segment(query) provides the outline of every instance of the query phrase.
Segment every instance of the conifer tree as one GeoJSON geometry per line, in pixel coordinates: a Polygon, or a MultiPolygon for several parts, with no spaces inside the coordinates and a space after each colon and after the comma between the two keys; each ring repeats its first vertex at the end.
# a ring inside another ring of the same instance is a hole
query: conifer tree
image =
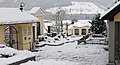
{"type": "Polygon", "coordinates": [[[103,19],[102,21],[100,18],[100,14],[98,14],[93,18],[92,22],[88,22],[91,23],[92,27],[91,25],[91,31],[95,34],[103,34],[105,30],[106,32],[107,29],[106,24],[103,19]]]}

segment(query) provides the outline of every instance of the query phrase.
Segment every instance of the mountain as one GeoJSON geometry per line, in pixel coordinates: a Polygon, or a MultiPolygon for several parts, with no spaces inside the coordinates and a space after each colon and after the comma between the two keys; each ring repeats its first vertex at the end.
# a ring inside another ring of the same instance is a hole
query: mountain
{"type": "Polygon", "coordinates": [[[57,11],[62,9],[63,10],[68,14],[70,15],[73,14],[71,15],[76,14],[94,14],[103,13],[104,11],[104,9],[102,9],[93,3],[89,2],[80,2],[72,1],[71,4],[73,4],[68,6],[58,7],[50,8],[45,11],[50,12],[54,14],[56,13],[54,12],[58,12],[57,11]]]}
{"type": "Polygon", "coordinates": [[[108,7],[112,5],[114,1],[115,2],[117,0],[74,0],[74,1],[87,2],[97,3],[106,7],[108,7]]]}
{"type": "Polygon", "coordinates": [[[100,4],[107,7],[108,6],[113,3],[113,0],[0,0],[0,7],[19,7],[20,3],[20,2],[24,2],[26,4],[25,8],[26,10],[30,10],[32,7],[37,6],[42,7],[44,9],[53,8],[51,7],[59,6],[59,7],[71,5],[71,1],[75,1],[86,2],[91,2],[100,4]]]}
{"type": "Polygon", "coordinates": [[[67,15],[66,20],[71,20],[75,19],[80,20],[89,20],[93,19],[94,16],[99,13],[101,14],[105,12],[105,7],[99,4],[90,2],[81,2],[73,1],[72,0],[71,5],[60,7],[55,7],[47,9],[46,11],[48,15],[45,16],[46,19],[51,19],[48,17],[52,14],[50,13],[54,14],[58,11],[60,10],[64,10],[65,11],[67,15]]]}

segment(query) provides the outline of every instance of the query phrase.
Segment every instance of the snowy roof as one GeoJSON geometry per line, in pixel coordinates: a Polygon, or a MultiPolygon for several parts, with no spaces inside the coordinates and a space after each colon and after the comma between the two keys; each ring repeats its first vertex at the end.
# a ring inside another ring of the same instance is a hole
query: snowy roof
{"type": "Polygon", "coordinates": [[[74,26],[78,27],[91,26],[91,24],[87,21],[92,21],[90,20],[78,20],[78,22],[76,22],[72,25],[71,25],[68,27],[69,29],[73,27],[74,26]]]}
{"type": "Polygon", "coordinates": [[[33,7],[29,12],[29,13],[34,14],[38,12],[40,10],[41,10],[43,14],[44,12],[44,10],[40,7],[33,7]]]}
{"type": "Polygon", "coordinates": [[[113,16],[117,14],[115,13],[120,11],[120,7],[119,9],[120,5],[120,1],[118,2],[109,9],[103,14],[102,14],[100,18],[103,19],[111,18],[112,16],[113,14],[113,16]]]}
{"type": "Polygon", "coordinates": [[[34,7],[28,12],[32,13],[36,13],[41,7],[34,7]]]}
{"type": "Polygon", "coordinates": [[[64,25],[65,24],[67,23],[70,24],[71,22],[71,20],[64,20],[62,21],[64,25]]]}
{"type": "Polygon", "coordinates": [[[47,28],[48,26],[52,26],[54,24],[50,23],[44,23],[44,27],[47,28]]]}
{"type": "Polygon", "coordinates": [[[35,17],[26,11],[21,12],[19,9],[20,8],[0,8],[0,16],[1,14],[0,19],[0,24],[12,24],[25,23],[29,23],[38,22],[39,20],[35,17]]]}

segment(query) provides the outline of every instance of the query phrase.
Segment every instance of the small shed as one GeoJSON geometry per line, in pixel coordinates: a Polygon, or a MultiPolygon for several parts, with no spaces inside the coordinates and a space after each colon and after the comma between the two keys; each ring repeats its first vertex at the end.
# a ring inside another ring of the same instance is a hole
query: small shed
{"type": "Polygon", "coordinates": [[[108,65],[115,65],[115,63],[119,65],[120,63],[120,1],[119,1],[116,3],[102,15],[101,14],[101,19],[106,20],[108,20],[107,24],[108,22],[108,33],[109,31],[108,36],[109,42],[108,40],[109,46],[109,58],[108,63],[109,61],[108,65]]]}
{"type": "Polygon", "coordinates": [[[35,23],[39,21],[39,19],[38,19],[26,11],[20,11],[19,8],[0,8],[0,16],[1,14],[0,19],[0,44],[6,44],[8,46],[12,47],[16,49],[24,50],[28,50],[32,49],[33,41],[34,41],[33,39],[35,35],[34,35],[35,33],[34,32],[33,23],[35,23]]]}

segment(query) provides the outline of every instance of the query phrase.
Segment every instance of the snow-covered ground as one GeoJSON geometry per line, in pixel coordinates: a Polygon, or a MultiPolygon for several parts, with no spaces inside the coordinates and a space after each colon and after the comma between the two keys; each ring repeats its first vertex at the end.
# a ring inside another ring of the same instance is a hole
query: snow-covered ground
{"type": "Polygon", "coordinates": [[[45,10],[48,12],[50,12],[54,14],[58,11],[62,9],[63,10],[68,14],[94,14],[103,13],[104,11],[104,10],[100,8],[96,5],[90,2],[77,2],[73,1],[72,3],[71,1],[72,5],[59,8],[60,7],[56,7],[45,10]]]}
{"type": "MultiPolygon", "coordinates": [[[[0,65],[7,65],[21,60],[31,57],[35,56],[35,54],[31,52],[26,50],[23,51],[21,50],[22,51],[18,50],[5,46],[2,48],[0,48],[0,65]],[[7,58],[3,57],[2,56],[2,55],[6,55],[11,56],[7,58]]],[[[0,45],[0,47],[4,46],[2,45],[0,45]]]]}
{"type": "Polygon", "coordinates": [[[65,38],[58,38],[57,36],[55,37],[51,38],[53,37],[46,37],[48,38],[44,41],[39,42],[34,45],[37,46],[41,46],[39,47],[35,47],[35,50],[41,50],[39,48],[44,45],[55,46],[63,45],[64,43],[73,42],[82,38],[82,36],[72,36],[65,38]],[[57,39],[59,40],[55,40],[55,38],[57,39]]]}
{"type": "Polygon", "coordinates": [[[77,42],[73,42],[71,43],[67,43],[61,46],[46,46],[39,49],[42,51],[37,52],[36,55],[36,60],[38,61],[30,61],[26,63],[20,64],[23,65],[105,65],[107,64],[108,56],[108,52],[103,49],[104,45],[94,45],[88,44],[84,45],[84,44],[77,45],[77,42]]]}
{"type": "MultiPolygon", "coordinates": [[[[36,52],[32,52],[25,50],[24,51],[18,50],[8,47],[7,47],[4,45],[0,45],[0,65],[5,65],[16,62],[17,61],[19,61],[23,59],[35,56],[36,61],[29,61],[26,63],[20,64],[23,65],[106,65],[108,61],[108,51],[106,51],[103,49],[107,46],[106,45],[92,44],[86,44],[82,43],[79,45],[77,45],[77,41],[74,40],[76,40],[80,38],[81,37],[74,37],[76,36],[72,37],[66,38],[75,42],[64,43],[64,45],[58,46],[47,46],[47,45],[43,47],[40,47],[39,50],[41,51],[36,52]],[[2,55],[8,55],[12,57],[4,58],[6,57],[2,57],[2,55]]],[[[63,42],[65,41],[61,39],[59,42],[63,42]]],[[[48,43],[51,44],[53,43],[48,43]]]]}

